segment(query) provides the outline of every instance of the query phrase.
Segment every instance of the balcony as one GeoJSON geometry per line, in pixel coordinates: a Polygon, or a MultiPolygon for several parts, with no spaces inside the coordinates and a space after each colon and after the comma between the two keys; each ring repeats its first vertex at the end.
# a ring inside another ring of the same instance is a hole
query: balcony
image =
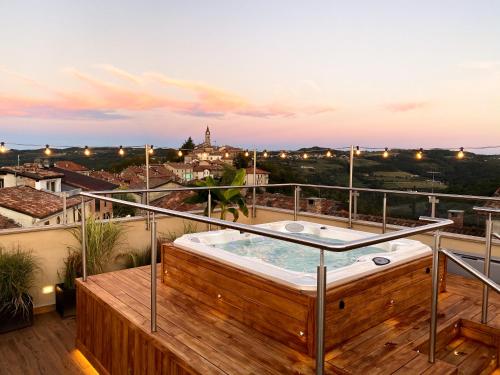
{"type": "MultiPolygon", "coordinates": [[[[57,271],[62,269],[68,246],[77,245],[68,230],[75,225],[57,225],[45,227],[0,231],[0,242],[6,247],[17,244],[33,249],[42,264],[42,270],[33,293],[36,314],[34,326],[0,336],[0,350],[7,356],[0,356],[0,368],[6,368],[13,373],[108,373],[156,373],[161,369],[161,373],[275,373],[315,373],[315,357],[272,338],[206,303],[199,303],[192,293],[162,283],[163,273],[158,270],[158,331],[151,334],[150,267],[122,270],[119,263],[110,265],[107,273],[88,277],[88,282],[79,282],[79,308],[76,321],[72,318],[61,320],[54,312],[54,298],[53,287],[59,280],[57,271]],[[133,357],[126,348],[136,347],[133,357]],[[108,341],[110,337],[117,337],[116,341],[108,341]]],[[[491,373],[496,369],[500,323],[496,315],[500,308],[500,300],[496,294],[490,292],[488,326],[481,324],[481,283],[443,270],[443,283],[438,305],[436,362],[431,364],[427,362],[430,310],[430,279],[422,279],[422,292],[428,292],[419,303],[394,315],[345,340],[326,352],[325,373],[356,373],[371,371],[382,374],[397,373],[491,373]]],[[[352,229],[379,234],[403,229],[387,220],[382,222],[370,221],[360,215],[352,217],[333,216],[274,207],[256,206],[255,217],[240,217],[239,223],[260,224],[289,220],[309,221],[334,227],[352,229]]],[[[441,247],[479,258],[484,255],[485,242],[484,237],[442,232],[441,247]]],[[[146,230],[146,219],[142,217],[114,219],[126,228],[126,246],[140,248],[151,242],[151,232],[146,230]]],[[[186,220],[177,217],[156,215],[158,233],[183,233],[186,220]]],[[[421,233],[411,238],[432,246],[434,239],[433,233],[421,233]]],[[[492,256],[500,256],[500,241],[492,240],[492,256]]],[[[391,300],[383,310],[398,308],[399,299],[391,300]]],[[[208,229],[206,224],[192,222],[198,233],[208,229]]]]}

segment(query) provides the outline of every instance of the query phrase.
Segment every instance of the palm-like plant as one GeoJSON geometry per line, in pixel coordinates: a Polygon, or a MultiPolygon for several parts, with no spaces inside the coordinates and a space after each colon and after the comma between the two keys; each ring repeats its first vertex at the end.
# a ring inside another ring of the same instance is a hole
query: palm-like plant
{"type": "MultiPolygon", "coordinates": [[[[238,221],[240,211],[243,215],[248,216],[248,209],[240,188],[230,188],[228,189],[215,189],[211,190],[211,211],[219,207],[220,211],[220,218],[225,221],[227,213],[231,213],[233,217],[233,221],[238,221]]],[[[185,199],[186,203],[194,204],[199,203],[206,203],[208,200],[208,190],[198,190],[196,194],[185,199]]],[[[239,169],[236,173],[231,185],[232,186],[240,186],[244,184],[245,176],[245,169],[239,169]]],[[[217,181],[210,176],[208,176],[205,180],[196,182],[196,186],[209,188],[219,186],[217,181]]],[[[204,215],[208,216],[208,204],[204,211],[204,215]]]]}

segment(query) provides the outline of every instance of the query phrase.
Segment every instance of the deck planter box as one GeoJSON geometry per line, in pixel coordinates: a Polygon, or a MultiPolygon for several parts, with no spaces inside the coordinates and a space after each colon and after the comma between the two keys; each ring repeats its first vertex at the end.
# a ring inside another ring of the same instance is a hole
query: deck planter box
{"type": "Polygon", "coordinates": [[[56,300],[56,310],[62,318],[72,317],[76,315],[76,289],[74,288],[68,289],[70,288],[65,288],[64,283],[59,283],[61,284],[56,284],[55,288],[56,300]]]}
{"type": "Polygon", "coordinates": [[[13,313],[12,309],[8,308],[0,311],[0,333],[3,333],[28,327],[33,324],[33,305],[31,299],[27,296],[26,296],[28,306],[28,312],[22,310],[18,310],[17,312],[13,313]]]}

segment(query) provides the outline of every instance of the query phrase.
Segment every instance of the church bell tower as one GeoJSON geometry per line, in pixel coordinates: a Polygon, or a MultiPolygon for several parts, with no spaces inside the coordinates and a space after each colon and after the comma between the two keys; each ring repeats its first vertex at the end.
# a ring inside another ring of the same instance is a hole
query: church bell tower
{"type": "Polygon", "coordinates": [[[204,143],[206,147],[210,147],[211,145],[211,137],[209,128],[208,125],[205,133],[205,139],[204,143]]]}

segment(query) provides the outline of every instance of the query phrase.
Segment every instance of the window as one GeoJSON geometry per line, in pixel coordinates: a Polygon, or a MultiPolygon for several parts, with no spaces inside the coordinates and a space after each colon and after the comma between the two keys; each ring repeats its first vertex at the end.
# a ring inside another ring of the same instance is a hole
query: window
{"type": "Polygon", "coordinates": [[[4,179],[2,178],[0,178],[0,188],[4,188],[4,179]]]}

